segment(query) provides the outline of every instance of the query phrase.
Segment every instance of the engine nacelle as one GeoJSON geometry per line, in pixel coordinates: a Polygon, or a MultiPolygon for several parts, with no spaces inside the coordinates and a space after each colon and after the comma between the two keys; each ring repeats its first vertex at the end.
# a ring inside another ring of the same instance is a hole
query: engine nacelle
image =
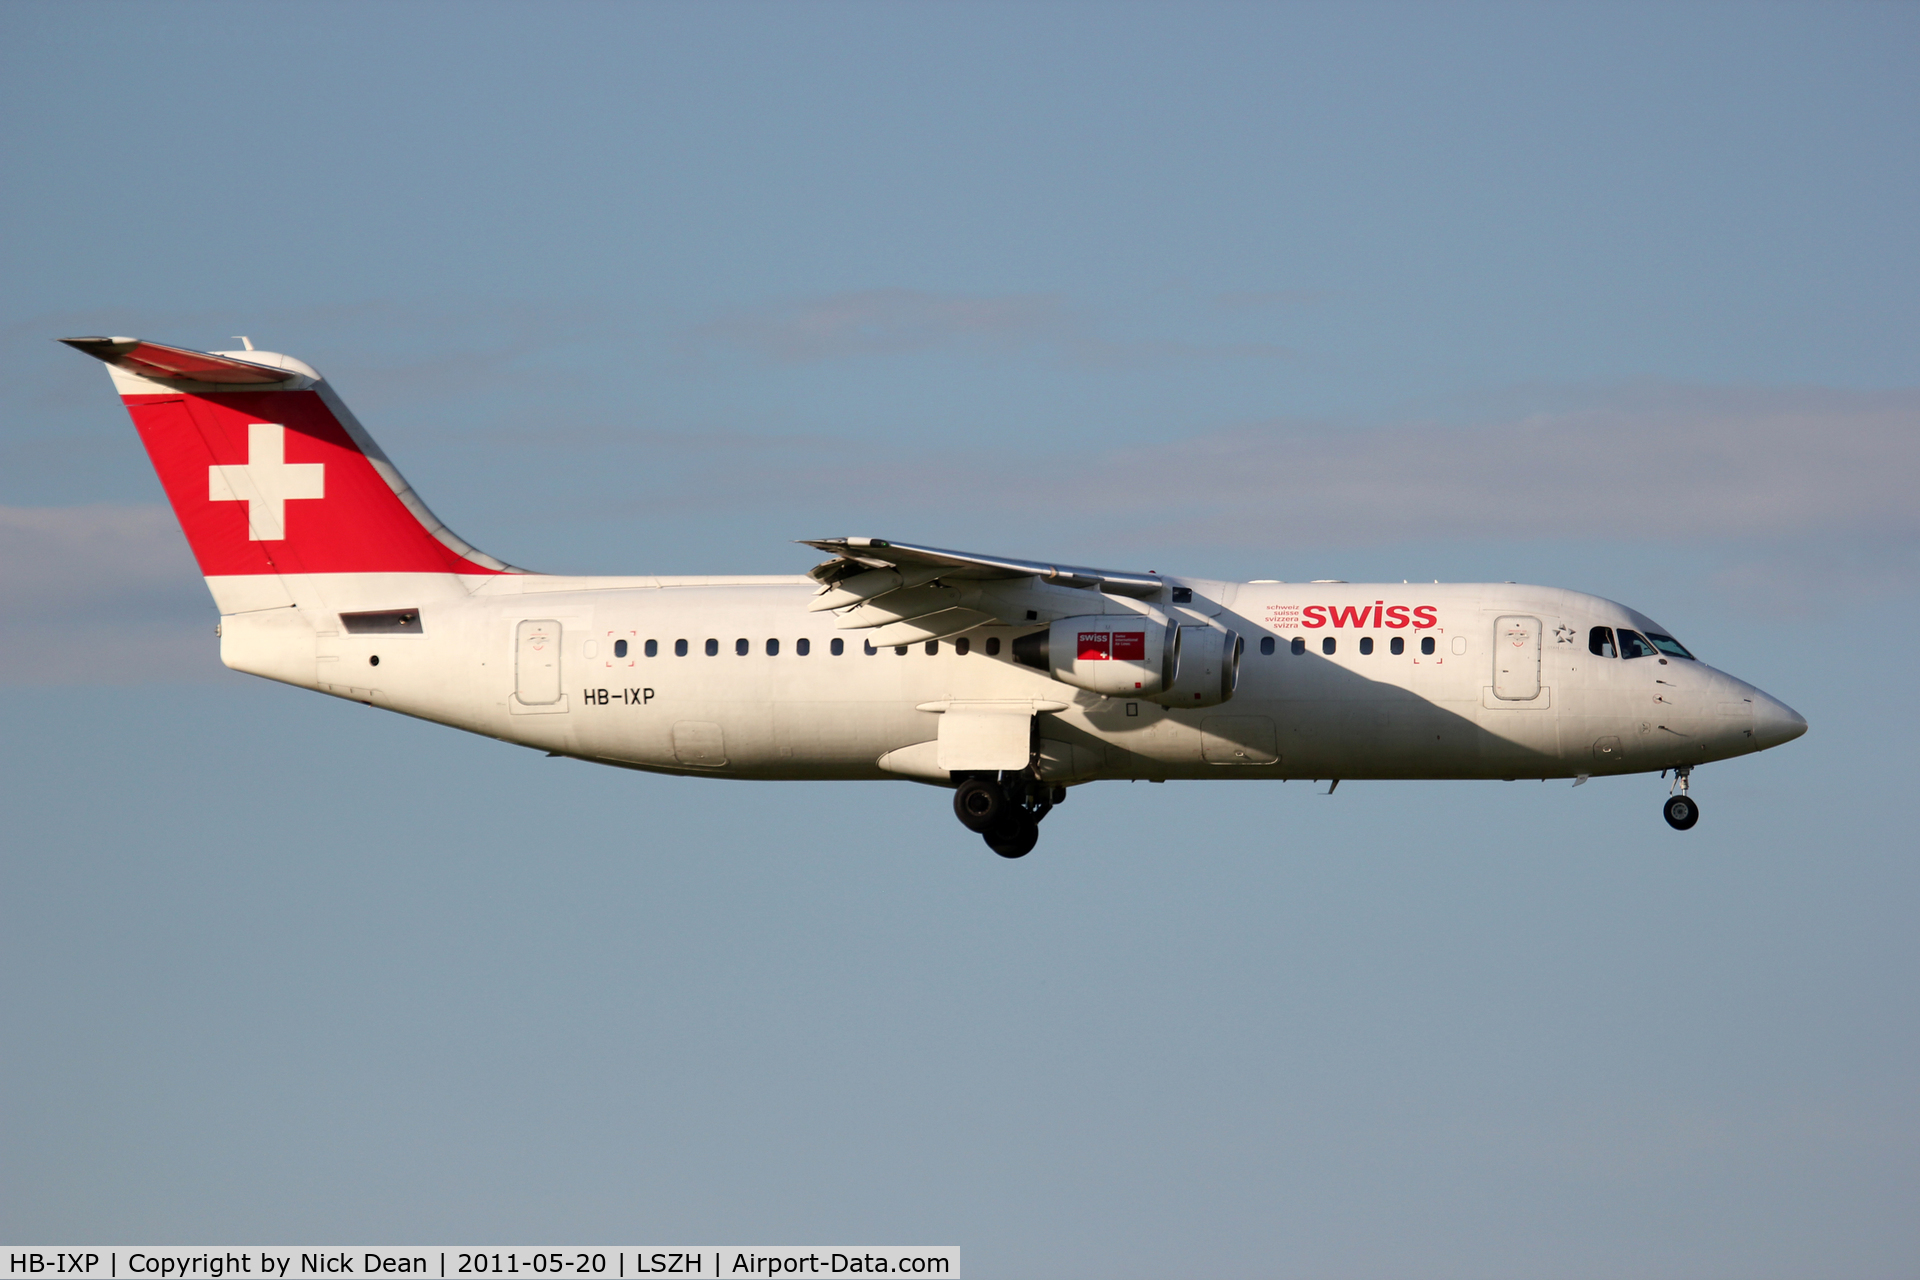
{"type": "Polygon", "coordinates": [[[1181,642],[1182,660],[1175,680],[1150,700],[1173,709],[1212,707],[1232,698],[1237,685],[1244,640],[1233,629],[1219,630],[1202,624],[1179,627],[1185,635],[1181,642]]]}
{"type": "Polygon", "coordinates": [[[1109,696],[1151,696],[1173,685],[1180,671],[1180,629],[1141,615],[1118,614],[1074,617],[1054,621],[1048,629],[1016,638],[1011,648],[1016,662],[1046,672],[1062,683],[1109,696]]]}

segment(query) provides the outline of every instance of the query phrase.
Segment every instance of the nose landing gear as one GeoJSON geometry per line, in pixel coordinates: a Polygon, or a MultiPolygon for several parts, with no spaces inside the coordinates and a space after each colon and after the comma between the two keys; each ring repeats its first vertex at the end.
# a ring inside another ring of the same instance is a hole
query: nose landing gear
{"type": "Polygon", "coordinates": [[[1682,765],[1675,769],[1675,782],[1671,793],[1663,808],[1664,819],[1674,829],[1683,831],[1691,829],[1698,821],[1699,809],[1688,793],[1688,789],[1691,767],[1682,765]]]}
{"type": "Polygon", "coordinates": [[[1039,823],[1065,796],[1065,787],[1039,781],[1026,772],[1004,774],[999,778],[976,776],[965,779],[956,790],[953,802],[957,818],[970,830],[981,834],[986,844],[999,856],[1011,859],[1025,856],[1037,845],[1039,823]]]}

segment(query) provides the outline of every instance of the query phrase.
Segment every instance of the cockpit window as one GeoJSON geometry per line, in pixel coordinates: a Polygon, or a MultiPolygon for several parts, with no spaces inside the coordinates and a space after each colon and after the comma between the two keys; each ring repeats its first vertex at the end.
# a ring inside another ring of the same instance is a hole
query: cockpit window
{"type": "Polygon", "coordinates": [[[1648,631],[1647,637],[1661,652],[1671,656],[1691,660],[1696,660],[1688,650],[1671,636],[1648,631]]]}
{"type": "Polygon", "coordinates": [[[1613,632],[1611,628],[1603,626],[1597,626],[1590,629],[1589,638],[1589,652],[1596,656],[1611,658],[1616,656],[1613,632]]]}
{"type": "Polygon", "coordinates": [[[1656,649],[1637,632],[1620,628],[1617,633],[1621,658],[1629,659],[1656,655],[1656,649]]]}

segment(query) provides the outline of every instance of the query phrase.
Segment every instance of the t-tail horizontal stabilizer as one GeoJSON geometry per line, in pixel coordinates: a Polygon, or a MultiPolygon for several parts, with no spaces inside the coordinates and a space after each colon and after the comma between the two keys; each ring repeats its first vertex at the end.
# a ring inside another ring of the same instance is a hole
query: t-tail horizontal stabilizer
{"type": "Polygon", "coordinates": [[[290,382],[302,376],[296,372],[236,358],[230,355],[200,352],[127,337],[76,337],[59,339],[63,343],[110,364],[151,379],[230,385],[274,385],[290,382]]]}

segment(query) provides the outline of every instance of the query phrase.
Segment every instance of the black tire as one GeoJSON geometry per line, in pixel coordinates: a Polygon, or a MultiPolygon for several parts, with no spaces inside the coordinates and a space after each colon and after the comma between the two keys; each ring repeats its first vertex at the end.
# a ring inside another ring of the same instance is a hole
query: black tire
{"type": "Polygon", "coordinates": [[[970,778],[960,784],[954,795],[954,810],[961,823],[974,833],[986,833],[1004,818],[1011,806],[1006,794],[996,782],[986,779],[970,778]]]}
{"type": "Polygon", "coordinates": [[[1001,823],[984,833],[985,842],[999,856],[1010,859],[1023,857],[1036,846],[1039,834],[1038,824],[1032,815],[1023,810],[1015,809],[1010,811],[1001,823]]]}
{"type": "Polygon", "coordinates": [[[1691,829],[1697,822],[1699,815],[1698,805],[1688,795],[1683,793],[1671,796],[1664,805],[1663,812],[1666,822],[1674,829],[1683,831],[1691,829]]]}

